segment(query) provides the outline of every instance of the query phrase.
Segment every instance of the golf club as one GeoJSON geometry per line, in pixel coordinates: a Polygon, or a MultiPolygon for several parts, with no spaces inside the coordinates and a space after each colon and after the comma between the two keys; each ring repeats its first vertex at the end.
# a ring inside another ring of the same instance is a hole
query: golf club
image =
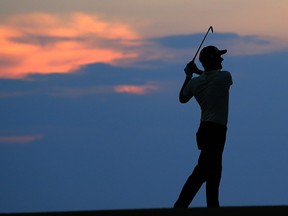
{"type": "Polygon", "coordinates": [[[213,28],[211,25],[208,29],[208,30],[203,39],[197,51],[196,52],[196,53],[192,60],[194,62],[197,55],[204,41],[210,30],[211,30],[212,34],[213,32],[213,28]]]}

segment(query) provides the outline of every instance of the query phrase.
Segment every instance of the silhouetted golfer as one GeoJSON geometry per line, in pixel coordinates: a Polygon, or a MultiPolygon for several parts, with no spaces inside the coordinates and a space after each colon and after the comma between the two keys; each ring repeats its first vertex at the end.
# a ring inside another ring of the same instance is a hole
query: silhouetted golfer
{"type": "Polygon", "coordinates": [[[206,197],[207,207],[219,207],[219,189],[222,171],[222,155],[226,139],[228,117],[229,97],[229,90],[232,83],[232,77],[229,71],[221,71],[223,58],[220,56],[227,52],[227,50],[220,50],[214,46],[207,46],[202,49],[199,55],[199,59],[202,64],[204,71],[199,70],[194,62],[194,61],[189,62],[184,69],[186,77],[179,94],[179,99],[181,103],[186,103],[194,96],[201,109],[201,115],[200,124],[196,134],[197,147],[200,151],[198,162],[193,171],[185,183],[177,200],[174,205],[174,208],[188,208],[190,204],[204,182],[206,182],[206,197]],[[193,73],[199,74],[199,76],[192,78],[193,73]]]}

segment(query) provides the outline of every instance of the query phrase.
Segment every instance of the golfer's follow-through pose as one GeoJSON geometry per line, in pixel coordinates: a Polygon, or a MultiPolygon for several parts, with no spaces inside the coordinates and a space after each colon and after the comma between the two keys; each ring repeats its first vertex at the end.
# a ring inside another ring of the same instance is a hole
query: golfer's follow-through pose
{"type": "Polygon", "coordinates": [[[229,94],[229,90],[232,83],[232,78],[230,72],[222,70],[222,63],[223,59],[221,55],[225,54],[228,50],[220,50],[214,46],[207,46],[202,49],[199,55],[199,59],[202,64],[204,71],[199,70],[194,62],[194,61],[189,62],[184,69],[186,77],[179,94],[179,99],[181,103],[186,103],[193,97],[195,98],[201,109],[201,115],[200,124],[196,134],[197,147],[200,151],[198,162],[192,173],[188,178],[183,187],[177,200],[174,205],[174,208],[188,208],[194,197],[202,186],[202,184],[206,182],[206,197],[207,207],[219,207],[219,188],[221,179],[222,167],[222,155],[226,139],[228,116],[229,94]],[[199,76],[193,78],[193,74],[198,74],[199,76]]]}

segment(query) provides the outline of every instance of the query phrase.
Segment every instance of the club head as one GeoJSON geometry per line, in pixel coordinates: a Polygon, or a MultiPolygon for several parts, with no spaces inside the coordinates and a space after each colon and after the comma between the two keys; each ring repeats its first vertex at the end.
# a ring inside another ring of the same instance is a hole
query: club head
{"type": "Polygon", "coordinates": [[[209,28],[213,34],[213,27],[211,25],[209,28]]]}

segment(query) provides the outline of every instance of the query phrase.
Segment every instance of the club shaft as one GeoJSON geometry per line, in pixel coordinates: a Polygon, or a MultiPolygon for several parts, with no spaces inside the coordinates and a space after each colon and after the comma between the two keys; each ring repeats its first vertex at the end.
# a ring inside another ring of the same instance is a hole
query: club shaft
{"type": "Polygon", "coordinates": [[[208,29],[208,30],[205,35],[199,47],[198,48],[198,49],[195,54],[192,60],[194,62],[199,51],[201,47],[209,32],[211,29],[211,32],[213,32],[213,28],[211,25],[208,29]]]}

